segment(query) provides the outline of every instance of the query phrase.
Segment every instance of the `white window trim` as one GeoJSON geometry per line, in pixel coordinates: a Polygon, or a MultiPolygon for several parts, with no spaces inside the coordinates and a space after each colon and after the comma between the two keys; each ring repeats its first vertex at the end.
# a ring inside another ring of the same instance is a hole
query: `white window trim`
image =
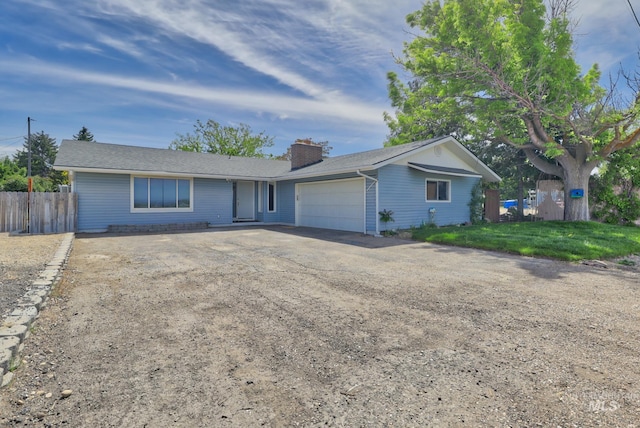
{"type": "Polygon", "coordinates": [[[130,175],[130,213],[179,213],[194,212],[194,185],[192,177],[159,176],[139,175],[130,175]],[[190,206],[187,208],[134,208],[134,178],[145,178],[149,179],[153,178],[166,179],[181,180],[188,180],[190,184],[190,206]]]}
{"type": "Polygon", "coordinates": [[[262,213],[263,211],[263,204],[264,199],[263,192],[263,182],[261,181],[259,182],[258,183],[258,213],[262,213]]]}
{"type": "Polygon", "coordinates": [[[272,213],[277,212],[277,182],[273,181],[269,181],[268,183],[267,181],[267,212],[272,213]],[[273,210],[269,209],[269,186],[273,184],[273,210]]]}
{"type": "Polygon", "coordinates": [[[451,195],[452,191],[451,184],[451,180],[442,179],[426,178],[425,181],[425,201],[429,203],[450,203],[451,201],[451,195]],[[436,182],[447,182],[448,192],[448,199],[446,200],[442,200],[434,199],[432,200],[427,198],[427,184],[429,181],[436,182]]]}

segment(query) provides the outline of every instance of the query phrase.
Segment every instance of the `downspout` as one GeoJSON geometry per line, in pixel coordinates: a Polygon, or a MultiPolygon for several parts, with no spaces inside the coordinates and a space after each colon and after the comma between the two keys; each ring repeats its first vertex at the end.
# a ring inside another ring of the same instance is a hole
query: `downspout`
{"type": "Polygon", "coordinates": [[[367,196],[366,179],[372,180],[375,185],[375,214],[376,212],[375,221],[375,235],[378,236],[380,235],[379,230],[379,223],[377,215],[379,210],[378,179],[372,177],[364,174],[359,171],[361,170],[356,170],[356,174],[360,176],[365,178],[365,202],[364,206],[365,214],[365,219],[364,232],[366,236],[366,206],[367,208],[366,200],[367,196]]]}

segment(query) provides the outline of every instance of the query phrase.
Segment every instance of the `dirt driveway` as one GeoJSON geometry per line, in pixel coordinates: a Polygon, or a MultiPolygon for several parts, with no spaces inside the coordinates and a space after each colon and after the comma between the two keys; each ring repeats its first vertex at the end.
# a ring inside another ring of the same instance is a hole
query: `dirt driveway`
{"type": "Polygon", "coordinates": [[[254,228],[175,234],[77,237],[63,281],[26,344],[23,364],[16,372],[16,382],[0,392],[0,426],[141,427],[292,426],[632,426],[640,420],[639,278],[636,273],[390,239],[288,228],[254,228]],[[65,388],[74,391],[67,399],[60,396],[65,388]]]}

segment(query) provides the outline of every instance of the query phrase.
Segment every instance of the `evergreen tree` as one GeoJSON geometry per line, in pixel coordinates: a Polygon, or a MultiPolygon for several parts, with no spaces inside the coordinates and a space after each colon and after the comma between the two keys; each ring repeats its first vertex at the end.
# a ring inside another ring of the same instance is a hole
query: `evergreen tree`
{"type": "Polygon", "coordinates": [[[84,141],[95,142],[94,137],[92,133],[84,126],[83,126],[77,134],[73,135],[74,140],[80,141],[84,141]]]}
{"type": "MultiPolygon", "coordinates": [[[[51,177],[53,171],[52,166],[55,160],[58,148],[56,144],[56,140],[43,132],[31,135],[31,176],[51,177]]],[[[22,151],[18,151],[14,156],[14,161],[18,166],[26,169],[28,166],[28,160],[29,142],[27,137],[25,137],[24,147],[22,151]]]]}

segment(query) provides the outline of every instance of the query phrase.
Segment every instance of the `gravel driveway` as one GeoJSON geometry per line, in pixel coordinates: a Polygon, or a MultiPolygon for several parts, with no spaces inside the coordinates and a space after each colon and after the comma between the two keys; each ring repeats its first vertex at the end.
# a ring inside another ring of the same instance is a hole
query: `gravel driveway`
{"type": "Polygon", "coordinates": [[[216,230],[194,233],[121,236],[97,235],[76,238],[65,276],[27,342],[13,385],[0,391],[0,425],[128,427],[299,426],[633,426],[640,418],[639,280],[636,272],[564,263],[353,234],[281,227],[216,230]],[[73,390],[69,398],[61,398],[62,390],[73,390]]]}
{"type": "Polygon", "coordinates": [[[8,233],[0,233],[0,321],[15,308],[19,298],[23,296],[37,277],[51,259],[63,240],[64,234],[48,235],[34,235],[12,236],[8,233]]]}

